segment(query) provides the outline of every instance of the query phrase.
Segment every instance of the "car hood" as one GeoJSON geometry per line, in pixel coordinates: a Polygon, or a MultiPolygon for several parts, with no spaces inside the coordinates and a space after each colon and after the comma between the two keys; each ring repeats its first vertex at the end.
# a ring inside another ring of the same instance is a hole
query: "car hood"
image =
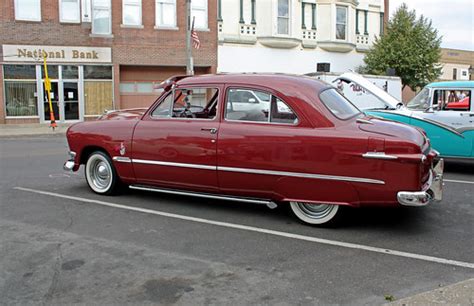
{"type": "Polygon", "coordinates": [[[366,117],[366,121],[371,123],[360,124],[359,129],[366,132],[383,136],[395,137],[408,140],[419,145],[421,147],[423,147],[426,141],[426,139],[421,130],[415,127],[393,121],[383,119],[366,117]]]}
{"type": "Polygon", "coordinates": [[[98,119],[100,120],[136,120],[142,117],[143,115],[147,110],[147,108],[137,108],[133,109],[128,109],[113,111],[109,111],[107,112],[98,119]]]}
{"type": "MultiPolygon", "coordinates": [[[[356,73],[352,72],[346,72],[334,80],[333,83],[335,83],[339,80],[343,80],[345,81],[352,82],[358,85],[368,92],[375,96],[387,106],[387,109],[399,109],[404,108],[403,104],[395,98],[362,76],[356,73]]],[[[380,106],[374,106],[373,108],[369,106],[361,106],[357,105],[356,101],[351,101],[358,107],[363,110],[370,110],[374,108],[380,106]]]]}

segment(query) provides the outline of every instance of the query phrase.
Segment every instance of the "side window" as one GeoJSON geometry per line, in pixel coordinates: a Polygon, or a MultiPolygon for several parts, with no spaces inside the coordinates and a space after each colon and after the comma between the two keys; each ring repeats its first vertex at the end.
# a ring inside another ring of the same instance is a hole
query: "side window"
{"type": "Polygon", "coordinates": [[[171,105],[173,99],[173,95],[171,92],[155,109],[152,113],[153,118],[154,117],[163,118],[170,117],[170,113],[171,105]]]}
{"type": "Polygon", "coordinates": [[[225,118],[229,120],[249,121],[258,122],[269,122],[289,124],[295,124],[298,122],[297,117],[288,105],[278,98],[268,93],[262,91],[246,89],[229,89],[227,93],[226,110],[225,118]]]}
{"type": "Polygon", "coordinates": [[[471,91],[467,90],[435,90],[433,97],[433,108],[438,110],[451,111],[469,111],[471,103],[471,91]]]}
{"type": "Polygon", "coordinates": [[[288,105],[281,100],[273,96],[272,95],[271,113],[270,122],[290,124],[297,124],[298,120],[297,117],[288,105]]]}
{"type": "Polygon", "coordinates": [[[176,89],[174,92],[174,100],[172,117],[177,118],[189,118],[212,119],[216,117],[216,112],[218,101],[218,89],[212,88],[189,88],[187,89],[176,89]]]}

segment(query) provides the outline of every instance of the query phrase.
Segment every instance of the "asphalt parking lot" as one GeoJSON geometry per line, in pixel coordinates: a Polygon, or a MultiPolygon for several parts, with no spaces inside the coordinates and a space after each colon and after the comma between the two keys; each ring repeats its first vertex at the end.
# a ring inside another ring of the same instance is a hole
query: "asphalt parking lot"
{"type": "Polygon", "coordinates": [[[42,303],[47,304],[83,303],[114,304],[330,304],[383,304],[387,295],[398,299],[458,282],[474,278],[474,164],[446,163],[444,201],[423,208],[347,210],[341,223],[336,228],[319,228],[300,224],[284,206],[271,210],[265,206],[132,191],[113,197],[96,196],[87,187],[82,170],[77,173],[64,173],[61,167],[66,157],[67,146],[64,136],[0,138],[1,205],[0,209],[0,304],[42,303]]]}

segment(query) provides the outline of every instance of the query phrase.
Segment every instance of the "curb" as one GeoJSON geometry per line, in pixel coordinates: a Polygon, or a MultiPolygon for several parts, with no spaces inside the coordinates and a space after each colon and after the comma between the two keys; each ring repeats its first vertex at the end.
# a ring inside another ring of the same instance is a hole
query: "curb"
{"type": "Polygon", "coordinates": [[[414,305],[436,305],[440,304],[447,305],[474,305],[474,278],[464,281],[418,294],[411,297],[403,298],[394,302],[386,304],[385,305],[395,306],[414,305]]]}

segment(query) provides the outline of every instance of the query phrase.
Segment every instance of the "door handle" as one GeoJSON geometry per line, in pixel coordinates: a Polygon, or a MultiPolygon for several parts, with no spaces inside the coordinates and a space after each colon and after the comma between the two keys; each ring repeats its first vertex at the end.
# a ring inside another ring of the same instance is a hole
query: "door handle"
{"type": "Polygon", "coordinates": [[[208,131],[212,134],[216,134],[218,130],[217,128],[201,128],[201,131],[208,131]]]}

